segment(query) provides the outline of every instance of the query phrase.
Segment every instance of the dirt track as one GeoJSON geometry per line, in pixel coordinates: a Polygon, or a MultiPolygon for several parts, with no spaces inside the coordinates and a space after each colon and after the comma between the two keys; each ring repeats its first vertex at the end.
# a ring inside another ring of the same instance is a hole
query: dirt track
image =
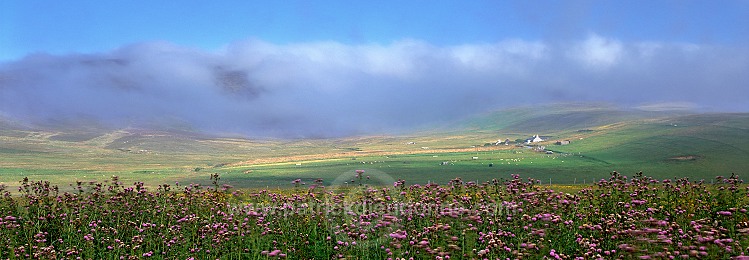
{"type": "Polygon", "coordinates": [[[253,159],[234,163],[227,165],[229,167],[237,167],[255,165],[290,162],[296,162],[316,160],[321,160],[347,158],[366,156],[405,155],[418,154],[433,154],[444,153],[486,151],[508,150],[513,146],[490,146],[488,147],[464,148],[429,149],[405,151],[386,151],[382,150],[345,152],[317,154],[301,155],[253,159]]]}

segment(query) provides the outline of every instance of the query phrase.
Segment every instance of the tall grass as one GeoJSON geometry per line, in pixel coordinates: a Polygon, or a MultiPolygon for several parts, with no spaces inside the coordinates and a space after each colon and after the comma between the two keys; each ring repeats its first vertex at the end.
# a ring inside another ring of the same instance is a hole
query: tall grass
{"type": "Polygon", "coordinates": [[[584,187],[576,193],[557,192],[533,179],[523,179],[516,175],[507,180],[495,180],[483,183],[466,182],[457,178],[445,184],[409,185],[400,179],[390,187],[370,186],[357,170],[358,184],[347,187],[324,187],[320,179],[306,186],[298,179],[288,189],[279,191],[259,190],[241,192],[221,184],[218,174],[211,175],[212,185],[161,185],[151,191],[138,182],[126,187],[115,176],[107,183],[74,183],[72,192],[64,192],[44,181],[22,180],[17,194],[0,187],[0,259],[130,259],[153,258],[180,259],[263,259],[276,258],[309,259],[350,258],[357,259],[495,259],[515,258],[592,259],[668,258],[727,259],[747,254],[749,227],[747,188],[737,176],[716,178],[716,184],[680,179],[655,180],[639,173],[629,177],[614,172],[610,177],[584,187]]]}

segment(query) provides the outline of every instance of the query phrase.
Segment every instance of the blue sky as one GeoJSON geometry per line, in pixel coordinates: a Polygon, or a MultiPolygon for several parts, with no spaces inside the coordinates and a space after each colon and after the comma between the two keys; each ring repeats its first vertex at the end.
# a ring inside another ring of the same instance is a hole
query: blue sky
{"type": "Polygon", "coordinates": [[[516,106],[564,102],[602,102],[628,108],[677,108],[714,112],[749,112],[749,1],[260,1],[0,1],[0,116],[29,121],[92,119],[119,125],[187,124],[203,130],[266,136],[331,136],[398,131],[441,121],[451,121],[482,112],[516,106]]]}
{"type": "Polygon", "coordinates": [[[21,1],[9,0],[0,2],[0,60],[16,59],[35,52],[62,54],[73,52],[96,52],[109,50],[130,43],[149,41],[167,41],[177,44],[212,50],[237,40],[258,39],[279,44],[296,42],[329,41],[358,44],[363,43],[385,43],[405,39],[419,39],[436,45],[495,42],[510,38],[529,40],[560,40],[580,38],[591,32],[626,41],[673,41],[718,44],[746,44],[749,33],[749,2],[745,1],[471,1],[21,1]]]}

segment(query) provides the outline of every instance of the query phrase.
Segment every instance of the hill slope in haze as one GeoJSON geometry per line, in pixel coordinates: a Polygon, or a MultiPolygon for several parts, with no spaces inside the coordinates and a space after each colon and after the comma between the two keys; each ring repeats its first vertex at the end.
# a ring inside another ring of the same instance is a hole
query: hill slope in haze
{"type": "Polygon", "coordinates": [[[567,131],[581,130],[599,126],[637,120],[663,118],[692,114],[687,111],[650,111],[635,109],[626,109],[604,104],[553,104],[549,105],[543,105],[522,107],[500,110],[472,117],[459,123],[455,126],[474,130],[493,130],[523,133],[544,132],[553,133],[567,131]]]}
{"type": "Polygon", "coordinates": [[[481,115],[434,130],[398,135],[385,135],[322,139],[249,139],[238,137],[221,137],[179,129],[147,129],[141,128],[109,129],[92,124],[75,124],[32,126],[10,120],[0,120],[0,183],[12,184],[25,177],[63,182],[73,180],[105,180],[112,175],[120,175],[123,181],[143,181],[153,184],[175,181],[203,181],[211,171],[222,173],[237,186],[277,185],[282,186],[297,178],[321,178],[332,180],[342,173],[366,166],[413,182],[446,181],[456,177],[479,180],[507,177],[511,173],[562,183],[573,183],[581,179],[590,180],[607,176],[612,170],[628,174],[641,171],[658,178],[688,177],[706,178],[733,173],[746,175],[749,168],[749,113],[702,114],[679,111],[659,111],[628,110],[599,105],[572,105],[568,104],[507,109],[481,115]],[[554,153],[535,152],[527,147],[511,145],[499,146],[488,145],[499,139],[524,139],[534,134],[542,135],[549,140],[536,144],[554,153]],[[571,140],[570,145],[553,145],[556,140],[571,140]]]}

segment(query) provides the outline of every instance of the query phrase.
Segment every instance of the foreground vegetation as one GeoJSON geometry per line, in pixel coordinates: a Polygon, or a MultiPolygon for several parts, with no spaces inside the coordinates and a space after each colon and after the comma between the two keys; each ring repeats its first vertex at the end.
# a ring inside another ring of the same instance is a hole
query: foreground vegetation
{"type": "Polygon", "coordinates": [[[320,179],[303,186],[303,180],[293,181],[293,188],[275,192],[260,190],[241,192],[220,184],[218,174],[211,175],[212,185],[162,185],[150,191],[140,183],[124,187],[115,176],[109,183],[75,183],[73,192],[62,192],[47,182],[23,180],[18,194],[5,190],[0,206],[0,258],[5,259],[137,259],[150,257],[172,259],[271,259],[275,258],[308,259],[350,258],[359,259],[494,259],[517,258],[525,259],[660,258],[726,259],[749,254],[749,222],[747,189],[736,176],[716,178],[715,184],[679,179],[657,180],[638,174],[629,178],[614,172],[609,178],[583,187],[573,194],[554,191],[532,179],[522,179],[515,174],[511,179],[477,183],[455,179],[443,185],[407,185],[402,179],[387,187],[367,186],[368,172],[357,171],[352,174],[352,185],[345,187],[323,187],[320,179]]]}

